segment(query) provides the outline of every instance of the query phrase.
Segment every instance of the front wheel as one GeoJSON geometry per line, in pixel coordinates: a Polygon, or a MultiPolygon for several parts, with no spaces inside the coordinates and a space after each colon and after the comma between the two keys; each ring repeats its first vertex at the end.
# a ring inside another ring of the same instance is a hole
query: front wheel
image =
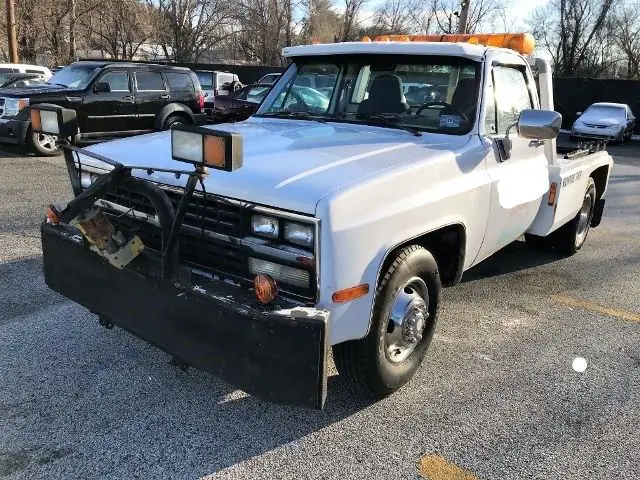
{"type": "Polygon", "coordinates": [[[434,334],[441,291],[441,282],[436,261],[430,252],[417,244],[401,248],[393,262],[383,273],[377,289],[369,335],[360,340],[344,342],[333,347],[334,360],[339,373],[346,377],[368,396],[379,397],[393,393],[411,379],[421,364],[434,334]]]}
{"type": "Polygon", "coordinates": [[[55,156],[60,154],[60,149],[57,143],[57,136],[29,131],[28,136],[28,143],[31,148],[37,155],[46,156],[55,156]]]}

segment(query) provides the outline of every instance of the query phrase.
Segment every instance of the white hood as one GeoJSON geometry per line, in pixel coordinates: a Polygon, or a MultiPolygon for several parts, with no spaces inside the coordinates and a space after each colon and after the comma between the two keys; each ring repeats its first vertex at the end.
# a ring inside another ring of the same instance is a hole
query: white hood
{"type": "MultiPolygon", "coordinates": [[[[205,181],[207,192],[223,196],[307,214],[314,214],[319,200],[328,194],[357,180],[397,165],[416,160],[422,160],[455,150],[467,142],[468,136],[425,134],[418,138],[407,131],[362,125],[294,120],[262,119],[253,118],[245,122],[211,126],[209,128],[242,133],[244,154],[242,167],[231,173],[211,169],[205,181]]],[[[106,142],[87,149],[128,166],[189,169],[191,165],[171,160],[170,132],[166,131],[106,142]]],[[[174,186],[185,186],[186,176],[176,179],[174,174],[157,172],[149,176],[145,170],[134,170],[135,176],[174,186]]],[[[82,162],[103,166],[84,157],[82,162]]]]}

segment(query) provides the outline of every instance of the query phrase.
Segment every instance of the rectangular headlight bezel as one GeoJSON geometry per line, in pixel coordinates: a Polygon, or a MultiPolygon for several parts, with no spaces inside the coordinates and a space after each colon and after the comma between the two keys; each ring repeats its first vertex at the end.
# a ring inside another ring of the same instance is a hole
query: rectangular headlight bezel
{"type": "Polygon", "coordinates": [[[315,241],[315,225],[311,223],[305,223],[293,221],[286,221],[284,226],[283,237],[285,241],[292,244],[310,249],[314,247],[315,241]],[[309,241],[299,236],[297,238],[296,234],[301,232],[304,230],[308,230],[309,241]]]}
{"type": "Polygon", "coordinates": [[[261,214],[255,214],[251,216],[251,222],[250,226],[252,234],[262,237],[272,239],[278,239],[280,232],[280,221],[277,217],[261,214]],[[263,226],[266,223],[265,220],[275,224],[275,231],[269,232],[267,228],[263,230],[256,227],[262,222],[263,226]]]}

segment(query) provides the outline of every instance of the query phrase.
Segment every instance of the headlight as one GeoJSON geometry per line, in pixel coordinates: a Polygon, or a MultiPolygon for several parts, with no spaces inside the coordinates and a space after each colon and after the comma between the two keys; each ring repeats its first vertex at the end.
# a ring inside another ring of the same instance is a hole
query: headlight
{"type": "Polygon", "coordinates": [[[310,282],[310,276],[308,271],[303,270],[251,257],[248,259],[249,263],[249,272],[255,275],[260,274],[267,274],[277,281],[301,288],[309,288],[310,282]]]}
{"type": "Polygon", "coordinates": [[[6,98],[5,103],[4,116],[14,116],[18,114],[21,110],[29,106],[29,99],[26,98],[22,99],[18,99],[6,98]]]}
{"type": "Polygon", "coordinates": [[[284,226],[284,237],[287,242],[306,247],[313,247],[314,241],[314,229],[313,225],[310,225],[288,222],[284,226]]]}
{"type": "Polygon", "coordinates": [[[80,175],[81,185],[82,187],[87,188],[98,179],[100,175],[96,173],[84,171],[82,171],[80,175]]]}
{"type": "Polygon", "coordinates": [[[263,237],[270,238],[274,239],[278,237],[279,233],[279,224],[278,219],[261,215],[254,215],[251,220],[251,231],[255,234],[263,237]]]}

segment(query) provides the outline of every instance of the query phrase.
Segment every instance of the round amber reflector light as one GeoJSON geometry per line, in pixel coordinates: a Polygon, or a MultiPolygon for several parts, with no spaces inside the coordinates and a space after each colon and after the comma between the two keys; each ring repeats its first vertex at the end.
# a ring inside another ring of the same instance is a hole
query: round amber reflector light
{"type": "Polygon", "coordinates": [[[276,282],[270,275],[266,274],[258,274],[254,279],[254,288],[256,297],[258,301],[263,304],[267,304],[272,302],[277,295],[278,291],[278,287],[276,282]]]}

